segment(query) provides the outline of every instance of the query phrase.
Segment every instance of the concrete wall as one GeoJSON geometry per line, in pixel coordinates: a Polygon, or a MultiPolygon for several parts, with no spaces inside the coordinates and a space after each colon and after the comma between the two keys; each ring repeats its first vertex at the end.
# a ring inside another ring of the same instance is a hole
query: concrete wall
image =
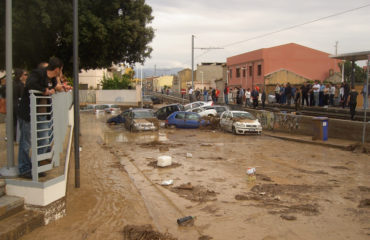
{"type": "Polygon", "coordinates": [[[215,88],[216,86],[215,80],[223,79],[224,72],[224,68],[223,65],[219,64],[208,64],[206,65],[197,65],[197,69],[195,73],[194,82],[195,89],[197,88],[201,89],[203,87],[202,86],[207,88],[208,89],[210,87],[215,88]],[[202,76],[203,74],[203,86],[202,83],[202,76]]]}
{"type": "Polygon", "coordinates": [[[96,103],[99,104],[110,104],[114,103],[120,105],[133,105],[138,104],[138,101],[140,101],[140,88],[138,88],[134,90],[99,90],[95,91],[96,93],[96,103]]]}
{"type": "Polygon", "coordinates": [[[79,75],[79,83],[82,84],[88,84],[88,88],[93,87],[94,89],[97,88],[98,84],[100,85],[100,83],[105,73],[106,75],[107,71],[106,69],[97,69],[95,70],[82,70],[80,74],[79,75]]]}
{"type": "MultiPolygon", "coordinates": [[[[312,136],[313,132],[313,122],[312,117],[299,115],[289,114],[285,114],[276,112],[262,111],[249,109],[248,111],[254,114],[259,120],[263,126],[264,129],[282,132],[304,135],[312,136]]],[[[328,137],[348,140],[361,142],[362,138],[363,122],[345,120],[335,119],[329,119],[328,126],[328,137]]],[[[370,124],[368,121],[367,126],[366,142],[370,142],[370,124]]]]}

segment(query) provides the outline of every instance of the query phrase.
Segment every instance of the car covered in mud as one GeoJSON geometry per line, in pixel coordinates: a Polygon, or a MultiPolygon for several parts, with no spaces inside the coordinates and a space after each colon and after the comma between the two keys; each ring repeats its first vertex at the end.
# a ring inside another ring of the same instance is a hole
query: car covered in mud
{"type": "Polygon", "coordinates": [[[108,107],[104,108],[105,113],[112,114],[118,114],[121,110],[119,105],[112,104],[108,104],[108,107]]]}
{"type": "Polygon", "coordinates": [[[198,114],[193,112],[189,112],[179,111],[173,113],[166,119],[165,123],[165,127],[187,128],[198,128],[202,126],[207,126],[209,123],[209,121],[201,119],[201,116],[198,114]]]}
{"type": "Polygon", "coordinates": [[[144,96],[143,99],[143,108],[153,108],[153,102],[150,96],[144,96]]]}
{"type": "Polygon", "coordinates": [[[260,134],[262,133],[262,127],[257,118],[252,114],[248,112],[244,111],[226,111],[224,112],[223,112],[220,118],[220,128],[223,130],[227,131],[232,132],[235,134],[249,134],[253,133],[260,134]]]}
{"type": "Polygon", "coordinates": [[[124,117],[124,122],[126,129],[130,130],[131,132],[134,131],[157,131],[159,128],[159,123],[152,110],[148,109],[131,109],[126,112],[126,113],[124,117]]]}
{"type": "Polygon", "coordinates": [[[208,109],[212,109],[216,110],[218,118],[219,117],[220,117],[223,112],[228,111],[231,109],[227,106],[219,105],[214,105],[212,106],[206,106],[203,108],[208,109]]]}

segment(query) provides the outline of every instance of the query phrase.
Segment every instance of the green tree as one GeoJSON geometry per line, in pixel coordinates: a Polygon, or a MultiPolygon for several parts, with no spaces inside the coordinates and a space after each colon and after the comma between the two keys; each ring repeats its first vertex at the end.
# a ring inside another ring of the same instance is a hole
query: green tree
{"type": "MultiPolygon", "coordinates": [[[[80,68],[91,69],[110,67],[112,63],[124,62],[130,65],[137,63],[144,63],[146,58],[150,57],[152,49],[149,45],[154,36],[154,30],[149,25],[153,19],[151,7],[146,4],[144,0],[113,0],[109,1],[97,0],[79,0],[79,50],[80,68]]],[[[73,44],[73,0],[30,0],[26,1],[14,0],[13,5],[13,66],[31,69],[36,67],[40,62],[48,60],[50,56],[58,56],[64,61],[67,72],[72,70],[73,44]]],[[[0,69],[4,69],[5,65],[5,1],[0,1],[0,69]]]]}
{"type": "Polygon", "coordinates": [[[128,74],[122,74],[124,75],[117,74],[113,74],[113,77],[109,77],[105,75],[104,75],[102,80],[101,82],[102,88],[103,90],[112,89],[128,89],[130,85],[131,81],[131,76],[128,74]]]}
{"type": "MultiPolygon", "coordinates": [[[[366,78],[366,71],[355,63],[355,82],[364,82],[366,78]]],[[[351,80],[352,62],[350,61],[345,61],[344,64],[344,81],[349,82],[350,84],[351,80]]],[[[342,73],[342,63],[341,61],[338,65],[342,73]]]]}

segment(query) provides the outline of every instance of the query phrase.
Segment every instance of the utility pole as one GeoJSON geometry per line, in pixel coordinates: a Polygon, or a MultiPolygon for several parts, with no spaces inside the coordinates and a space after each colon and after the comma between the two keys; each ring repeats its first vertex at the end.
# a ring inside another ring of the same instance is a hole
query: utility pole
{"type": "Polygon", "coordinates": [[[338,45],[338,41],[336,41],[335,46],[335,55],[337,55],[338,45]]]}
{"type": "Polygon", "coordinates": [[[222,49],[224,48],[214,47],[205,47],[195,48],[194,45],[194,37],[196,36],[192,35],[192,51],[190,52],[192,52],[191,56],[192,54],[192,59],[191,63],[192,67],[192,87],[194,90],[194,49],[206,50],[217,49],[222,49]]]}

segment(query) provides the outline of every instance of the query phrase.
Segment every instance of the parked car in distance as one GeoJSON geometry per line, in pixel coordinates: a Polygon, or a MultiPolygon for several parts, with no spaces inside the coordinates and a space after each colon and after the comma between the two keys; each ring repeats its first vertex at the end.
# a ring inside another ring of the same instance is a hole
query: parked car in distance
{"type": "Polygon", "coordinates": [[[101,105],[94,105],[94,113],[97,114],[105,113],[105,109],[110,107],[108,106],[110,105],[106,105],[105,104],[101,105]]]}
{"type": "Polygon", "coordinates": [[[124,116],[125,120],[124,122],[126,129],[130,130],[131,132],[134,131],[155,131],[159,129],[159,126],[157,118],[155,116],[153,111],[149,109],[144,109],[138,108],[140,109],[132,109],[128,110],[126,114],[124,116]]]}
{"type": "Polygon", "coordinates": [[[261,134],[262,132],[262,127],[258,120],[255,116],[248,112],[244,111],[227,111],[223,112],[220,118],[220,125],[221,129],[232,132],[235,134],[245,134],[254,133],[261,134]]]}
{"type": "Polygon", "coordinates": [[[108,104],[109,107],[108,107],[104,109],[105,113],[118,114],[121,110],[119,105],[112,104],[108,104]]]}
{"type": "Polygon", "coordinates": [[[143,108],[153,108],[153,102],[150,96],[144,96],[143,99],[143,108]]]}
{"type": "Polygon", "coordinates": [[[130,110],[125,110],[125,111],[117,115],[112,117],[107,120],[107,123],[112,124],[117,124],[124,123],[125,121],[125,116],[126,118],[130,110]]]}
{"type": "Polygon", "coordinates": [[[161,104],[162,102],[162,100],[158,97],[154,95],[146,95],[143,97],[150,97],[154,105],[155,104],[161,104]]]}
{"type": "Polygon", "coordinates": [[[166,120],[168,116],[177,111],[184,111],[184,107],[180,104],[169,104],[171,105],[167,105],[157,110],[155,114],[158,119],[161,120],[166,120]]]}
{"type": "Polygon", "coordinates": [[[185,111],[195,108],[203,106],[211,106],[213,105],[213,101],[206,101],[208,102],[200,101],[195,101],[197,102],[193,102],[185,105],[184,106],[185,111]]]}
{"type": "Polygon", "coordinates": [[[196,108],[187,110],[187,112],[193,112],[198,113],[201,117],[208,116],[217,116],[217,111],[214,109],[207,109],[203,107],[200,107],[196,108]]]}
{"type": "Polygon", "coordinates": [[[211,106],[206,106],[202,108],[209,109],[215,109],[217,113],[217,115],[219,118],[224,111],[228,111],[231,109],[227,106],[218,105],[215,105],[211,106]]]}
{"type": "Polygon", "coordinates": [[[199,114],[192,112],[179,111],[173,113],[166,119],[165,123],[165,127],[187,128],[198,128],[201,126],[205,126],[209,124],[209,121],[203,120],[199,114]]]}
{"type": "Polygon", "coordinates": [[[87,104],[89,105],[81,106],[80,108],[80,112],[93,112],[95,108],[95,105],[93,104],[87,104]]]}

